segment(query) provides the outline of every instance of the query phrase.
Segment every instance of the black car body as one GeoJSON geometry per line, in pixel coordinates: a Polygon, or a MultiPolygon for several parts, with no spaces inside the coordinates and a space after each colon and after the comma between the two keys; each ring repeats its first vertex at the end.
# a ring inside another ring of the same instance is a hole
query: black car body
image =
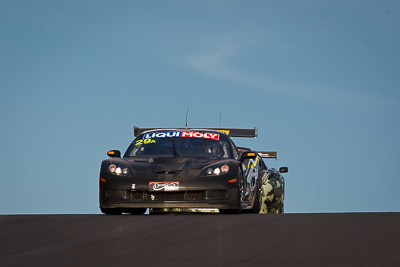
{"type": "Polygon", "coordinates": [[[222,213],[239,213],[245,209],[258,213],[262,204],[262,178],[266,170],[262,165],[262,160],[255,151],[244,149],[238,149],[229,136],[242,137],[257,137],[257,129],[150,129],[142,129],[135,127],[135,138],[121,159],[119,150],[112,150],[107,153],[111,158],[107,159],[102,162],[100,174],[100,208],[103,213],[110,214],[119,214],[123,213],[142,214],[149,208],[207,208],[218,209],[222,213]],[[259,163],[249,165],[250,161],[259,163]]]}

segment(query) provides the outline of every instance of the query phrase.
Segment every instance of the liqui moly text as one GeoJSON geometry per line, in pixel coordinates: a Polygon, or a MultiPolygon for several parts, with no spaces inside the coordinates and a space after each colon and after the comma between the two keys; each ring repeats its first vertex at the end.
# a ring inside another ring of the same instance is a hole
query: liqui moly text
{"type": "Polygon", "coordinates": [[[148,133],[143,136],[143,139],[164,138],[167,137],[179,137],[198,138],[218,140],[219,140],[219,134],[206,132],[202,132],[184,131],[173,131],[169,132],[160,132],[148,133]]]}

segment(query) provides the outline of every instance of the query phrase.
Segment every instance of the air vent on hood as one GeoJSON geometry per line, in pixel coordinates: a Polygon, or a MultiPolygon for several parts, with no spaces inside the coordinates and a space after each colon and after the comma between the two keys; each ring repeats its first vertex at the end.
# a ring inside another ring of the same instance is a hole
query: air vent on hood
{"type": "Polygon", "coordinates": [[[156,171],[157,174],[175,174],[181,171],[177,170],[172,170],[168,171],[164,170],[159,170],[161,171],[156,171]]]}
{"type": "Polygon", "coordinates": [[[156,174],[158,178],[163,179],[170,179],[174,177],[181,171],[177,170],[158,170],[160,171],[155,171],[156,174]]]}

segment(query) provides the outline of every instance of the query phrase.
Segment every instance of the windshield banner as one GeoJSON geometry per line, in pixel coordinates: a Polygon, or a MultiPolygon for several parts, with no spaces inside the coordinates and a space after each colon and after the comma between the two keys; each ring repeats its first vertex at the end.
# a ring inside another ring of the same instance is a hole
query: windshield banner
{"type": "Polygon", "coordinates": [[[148,133],[143,136],[143,139],[161,138],[170,137],[179,137],[198,138],[218,140],[219,140],[219,134],[207,132],[202,133],[202,132],[182,131],[172,131],[170,132],[162,132],[148,133]]]}

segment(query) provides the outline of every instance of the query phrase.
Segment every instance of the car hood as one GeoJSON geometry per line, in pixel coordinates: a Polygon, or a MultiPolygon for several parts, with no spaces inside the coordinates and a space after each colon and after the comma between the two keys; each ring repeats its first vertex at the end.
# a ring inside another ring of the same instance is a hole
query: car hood
{"type": "Polygon", "coordinates": [[[149,169],[158,172],[173,172],[185,170],[198,170],[202,169],[208,165],[220,162],[220,160],[208,158],[190,157],[135,157],[133,158],[123,158],[137,171],[149,171],[149,169]]]}

